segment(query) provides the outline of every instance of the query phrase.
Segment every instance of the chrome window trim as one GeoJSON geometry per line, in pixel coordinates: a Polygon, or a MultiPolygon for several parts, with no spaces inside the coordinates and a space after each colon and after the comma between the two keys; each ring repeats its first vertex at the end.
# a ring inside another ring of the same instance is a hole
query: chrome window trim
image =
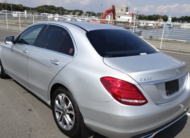
{"type": "Polygon", "coordinates": [[[66,54],[56,51],[47,49],[45,48],[34,46],[32,47],[40,49],[47,51],[61,55],[63,55],[69,57],[74,57],[74,54],[73,56],[66,54]]]}
{"type": "MultiPolygon", "coordinates": [[[[36,23],[31,25],[26,28],[15,37],[16,40],[24,31],[25,31],[31,27],[39,25],[52,25],[63,28],[64,29],[68,32],[72,40],[74,48],[75,48],[74,53],[74,54],[75,55],[71,56],[67,54],[62,53],[57,51],[49,50],[45,48],[43,48],[36,46],[32,45],[28,45],[28,46],[32,46],[36,48],[40,48],[46,50],[51,51],[55,53],[66,55],[70,57],[76,57],[76,56],[78,52],[77,46],[73,36],[68,28],[62,25],[61,25],[54,23],[47,23],[49,22],[45,23],[44,22],[42,23],[36,23]]],[[[19,44],[21,43],[16,43],[19,44]]],[[[26,43],[25,45],[27,45],[26,43]]]]}

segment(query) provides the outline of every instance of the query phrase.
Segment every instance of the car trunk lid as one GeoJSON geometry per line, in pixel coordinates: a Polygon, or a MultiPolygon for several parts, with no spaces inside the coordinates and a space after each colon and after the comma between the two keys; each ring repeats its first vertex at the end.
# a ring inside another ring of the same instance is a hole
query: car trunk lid
{"type": "Polygon", "coordinates": [[[133,78],[135,81],[139,83],[142,88],[148,95],[153,101],[154,103],[159,104],[169,102],[175,99],[181,95],[184,92],[185,86],[187,79],[187,72],[186,65],[185,63],[160,52],[158,52],[158,53],[146,55],[138,56],[121,57],[113,58],[104,58],[104,63],[109,66],[126,74],[133,78]],[[175,86],[176,87],[172,87],[174,84],[175,86]],[[177,84],[179,85],[177,87],[176,84],[177,84]]]}

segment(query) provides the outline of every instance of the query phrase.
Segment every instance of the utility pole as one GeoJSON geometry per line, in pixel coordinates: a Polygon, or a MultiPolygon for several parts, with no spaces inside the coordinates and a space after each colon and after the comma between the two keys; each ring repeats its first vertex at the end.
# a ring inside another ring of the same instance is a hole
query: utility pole
{"type": "Polygon", "coordinates": [[[10,3],[11,5],[11,13],[12,11],[12,3],[10,3]]]}
{"type": "Polygon", "coordinates": [[[134,22],[133,33],[135,32],[136,28],[136,23],[137,13],[138,13],[137,9],[134,9],[134,16],[135,14],[134,18],[134,22]]]}
{"type": "Polygon", "coordinates": [[[101,5],[101,17],[103,13],[102,9],[103,5],[103,4],[99,4],[101,5]]]}
{"type": "Polygon", "coordinates": [[[45,6],[46,4],[44,2],[44,14],[45,12],[45,6]]]}
{"type": "Polygon", "coordinates": [[[6,8],[7,11],[7,1],[5,0],[6,8]]]}
{"type": "Polygon", "coordinates": [[[31,0],[30,1],[30,12],[31,10],[31,0]]]}

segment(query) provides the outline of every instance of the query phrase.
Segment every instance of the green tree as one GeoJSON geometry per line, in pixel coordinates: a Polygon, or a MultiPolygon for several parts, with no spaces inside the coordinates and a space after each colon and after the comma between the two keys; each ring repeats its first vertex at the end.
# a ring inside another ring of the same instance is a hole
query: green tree
{"type": "Polygon", "coordinates": [[[178,18],[174,17],[172,19],[173,22],[177,22],[178,20],[178,18]]]}

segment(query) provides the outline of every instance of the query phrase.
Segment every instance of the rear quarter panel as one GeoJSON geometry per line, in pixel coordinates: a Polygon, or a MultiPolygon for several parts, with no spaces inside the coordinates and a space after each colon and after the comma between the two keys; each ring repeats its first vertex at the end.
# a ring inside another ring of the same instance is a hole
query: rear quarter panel
{"type": "Polygon", "coordinates": [[[75,97],[92,100],[99,101],[110,101],[113,99],[111,95],[107,92],[101,83],[100,80],[101,77],[109,76],[125,80],[130,82],[134,84],[138,84],[136,82],[127,75],[116,70],[111,68],[104,64],[103,59],[103,57],[99,56],[99,55],[91,45],[89,41],[86,36],[86,32],[83,30],[79,28],[69,24],[64,25],[69,29],[75,41],[77,48],[77,53],[72,62],[70,63],[61,70],[55,77],[51,83],[49,87],[49,91],[48,95],[50,101],[50,92],[51,88],[54,84],[59,83],[63,85],[69,89],[74,96],[75,97]]]}

